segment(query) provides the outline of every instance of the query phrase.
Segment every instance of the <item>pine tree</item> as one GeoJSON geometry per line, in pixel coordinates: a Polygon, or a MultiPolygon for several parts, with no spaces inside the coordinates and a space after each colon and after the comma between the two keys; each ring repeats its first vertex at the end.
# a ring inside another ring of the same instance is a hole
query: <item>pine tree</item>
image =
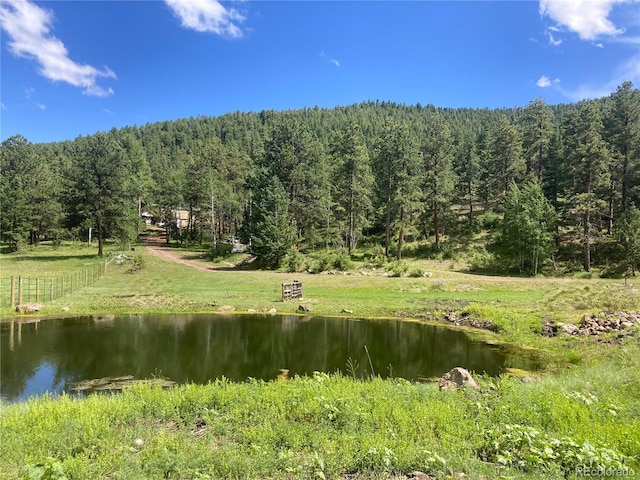
{"type": "Polygon", "coordinates": [[[513,182],[507,193],[500,242],[505,255],[511,262],[516,264],[521,272],[528,268],[533,275],[537,274],[541,263],[551,255],[553,249],[556,214],[554,208],[545,197],[539,181],[529,181],[521,189],[513,182]]]}
{"type": "Polygon", "coordinates": [[[410,134],[406,124],[400,124],[393,121],[388,121],[376,148],[375,161],[378,191],[384,217],[385,237],[385,255],[389,255],[391,235],[393,229],[398,232],[396,257],[400,261],[404,236],[413,224],[413,216],[419,209],[421,197],[420,186],[421,180],[419,174],[421,170],[421,161],[414,137],[410,134]]]}
{"type": "Polygon", "coordinates": [[[489,152],[492,164],[490,168],[492,175],[492,179],[490,183],[491,191],[494,198],[503,199],[512,181],[521,182],[524,176],[526,170],[526,166],[522,152],[522,137],[520,132],[506,117],[502,115],[498,129],[492,134],[489,152]]]}
{"type": "Polygon", "coordinates": [[[289,214],[289,202],[287,194],[279,179],[274,175],[269,176],[268,173],[264,173],[257,179],[251,206],[250,233],[251,252],[269,267],[277,267],[280,261],[289,250],[296,242],[296,229],[289,214]]]}
{"type": "Polygon", "coordinates": [[[551,141],[553,133],[553,113],[550,107],[542,99],[538,98],[528,104],[524,111],[523,126],[523,153],[526,164],[526,173],[541,182],[546,173],[544,167],[548,159],[551,141]]]}
{"type": "Polygon", "coordinates": [[[357,240],[361,235],[362,229],[368,226],[368,217],[372,209],[371,199],[373,182],[368,153],[358,124],[352,123],[342,131],[337,132],[330,151],[337,165],[336,182],[336,199],[340,207],[341,211],[345,212],[347,220],[346,236],[348,251],[351,255],[357,240]]]}
{"type": "Polygon", "coordinates": [[[588,273],[591,269],[591,239],[594,215],[601,211],[605,203],[603,199],[607,197],[610,178],[608,166],[612,157],[602,136],[603,125],[601,113],[597,102],[591,101],[582,105],[578,113],[570,119],[568,131],[569,152],[574,183],[572,201],[575,211],[581,217],[583,234],[583,267],[588,273]]]}
{"type": "Polygon", "coordinates": [[[442,214],[445,209],[450,207],[455,185],[455,173],[453,169],[453,141],[449,126],[444,120],[441,114],[437,112],[431,116],[427,127],[425,141],[422,151],[424,163],[424,198],[428,204],[427,209],[431,214],[433,220],[434,242],[436,252],[440,252],[440,236],[442,228],[442,214]]]}

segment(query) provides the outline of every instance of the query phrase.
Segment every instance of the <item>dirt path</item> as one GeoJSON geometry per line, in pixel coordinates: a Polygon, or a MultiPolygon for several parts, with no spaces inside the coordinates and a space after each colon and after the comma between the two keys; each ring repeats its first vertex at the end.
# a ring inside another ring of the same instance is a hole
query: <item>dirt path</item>
{"type": "Polygon", "coordinates": [[[155,236],[150,236],[145,240],[144,245],[148,253],[165,261],[177,263],[192,267],[202,271],[214,271],[215,269],[199,260],[183,258],[181,251],[168,247],[164,246],[165,242],[164,236],[154,235],[155,236]]]}

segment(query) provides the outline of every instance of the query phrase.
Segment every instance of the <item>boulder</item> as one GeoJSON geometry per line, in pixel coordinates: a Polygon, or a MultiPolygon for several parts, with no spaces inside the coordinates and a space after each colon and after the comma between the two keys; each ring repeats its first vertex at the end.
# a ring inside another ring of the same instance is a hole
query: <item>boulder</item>
{"type": "Polygon", "coordinates": [[[461,367],[455,367],[449,372],[443,375],[443,376],[439,381],[440,390],[456,389],[465,386],[479,391],[479,387],[468,371],[461,367]]]}
{"type": "Polygon", "coordinates": [[[274,308],[272,308],[267,312],[271,315],[275,315],[277,312],[278,311],[274,308]]]}
{"type": "Polygon", "coordinates": [[[575,325],[562,323],[560,322],[561,323],[557,323],[557,326],[560,331],[564,334],[569,335],[574,335],[578,334],[579,329],[575,325]]]}
{"type": "Polygon", "coordinates": [[[313,311],[311,305],[307,304],[300,304],[298,307],[299,312],[300,311],[309,312],[313,311]]]}
{"type": "Polygon", "coordinates": [[[220,306],[217,310],[219,312],[231,312],[235,311],[235,307],[234,307],[230,305],[222,305],[224,306],[220,306]]]}
{"type": "Polygon", "coordinates": [[[353,313],[353,310],[348,309],[344,308],[342,311],[342,313],[346,313],[351,314],[353,313]]]}
{"type": "Polygon", "coordinates": [[[431,476],[419,471],[413,471],[413,472],[408,473],[406,478],[410,479],[421,480],[432,480],[434,477],[431,476]]]}
{"type": "Polygon", "coordinates": [[[17,313],[24,314],[33,313],[39,311],[42,307],[42,305],[33,303],[28,303],[26,304],[21,304],[17,305],[16,310],[17,313]]]}

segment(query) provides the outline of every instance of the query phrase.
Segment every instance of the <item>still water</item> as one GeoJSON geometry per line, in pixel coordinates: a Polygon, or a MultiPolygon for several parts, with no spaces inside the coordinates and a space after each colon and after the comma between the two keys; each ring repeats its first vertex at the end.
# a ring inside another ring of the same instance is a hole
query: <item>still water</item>
{"type": "Polygon", "coordinates": [[[206,383],[222,376],[240,382],[250,377],[267,380],[276,378],[282,369],[288,369],[290,375],[311,374],[315,371],[348,373],[357,365],[357,375],[366,377],[371,371],[369,356],[376,375],[401,377],[411,380],[439,376],[458,365],[473,371],[496,375],[508,367],[534,369],[536,364],[520,352],[488,345],[471,339],[464,332],[414,322],[287,316],[249,315],[110,315],[45,320],[28,323],[15,321],[0,324],[0,396],[9,401],[21,400],[48,392],[59,393],[78,381],[106,377],[132,375],[137,379],[164,377],[176,382],[206,383]]]}

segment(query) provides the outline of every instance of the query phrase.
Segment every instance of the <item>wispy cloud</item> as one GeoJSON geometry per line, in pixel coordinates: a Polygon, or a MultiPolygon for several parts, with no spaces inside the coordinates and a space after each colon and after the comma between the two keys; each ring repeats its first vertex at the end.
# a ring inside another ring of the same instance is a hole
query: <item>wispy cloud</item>
{"type": "Polygon", "coordinates": [[[3,110],[8,110],[8,109],[3,102],[0,102],[0,109],[3,110]]]}
{"type": "Polygon", "coordinates": [[[106,97],[114,93],[111,88],[106,89],[97,85],[97,79],[101,77],[110,78],[116,78],[115,73],[107,67],[101,70],[89,65],[77,63],[69,58],[67,50],[62,41],[52,35],[51,28],[53,13],[25,0],[13,0],[0,3],[0,25],[9,38],[8,45],[11,52],[18,57],[26,58],[34,61],[40,66],[40,74],[55,82],[61,81],[83,89],[84,94],[92,96],[106,97]]]}
{"type": "Polygon", "coordinates": [[[103,113],[110,114],[108,115],[113,115],[114,113],[114,112],[110,110],[105,108],[104,110],[103,108],[103,113]]]}
{"type": "Polygon", "coordinates": [[[333,58],[327,56],[324,51],[321,51],[320,53],[320,57],[323,61],[328,62],[336,66],[336,67],[340,67],[340,63],[337,59],[333,58]]]}
{"type": "Polygon", "coordinates": [[[566,27],[571,31],[577,33],[582,40],[593,40],[602,36],[617,36],[624,33],[624,29],[617,27],[608,17],[615,3],[630,3],[635,0],[540,0],[539,11],[542,16],[547,16],[562,26],[566,27]]]}
{"type": "Polygon", "coordinates": [[[47,108],[46,105],[40,103],[36,103],[36,105],[39,109],[44,111],[47,108]]]}
{"type": "Polygon", "coordinates": [[[243,36],[243,32],[239,25],[246,19],[238,10],[225,8],[218,0],[165,0],[165,2],[180,20],[183,27],[200,32],[214,33],[223,36],[235,38],[239,38],[243,36]]]}
{"type": "Polygon", "coordinates": [[[572,101],[578,101],[586,99],[600,98],[608,95],[615,91],[617,87],[626,81],[630,81],[636,84],[640,83],[640,59],[635,57],[619,66],[608,81],[603,84],[598,85],[593,83],[585,83],[573,89],[566,89],[558,87],[560,92],[572,101]]]}
{"type": "Polygon", "coordinates": [[[547,35],[549,38],[549,44],[552,46],[558,46],[562,44],[562,40],[561,39],[557,39],[552,35],[551,31],[546,31],[547,35]]]}

